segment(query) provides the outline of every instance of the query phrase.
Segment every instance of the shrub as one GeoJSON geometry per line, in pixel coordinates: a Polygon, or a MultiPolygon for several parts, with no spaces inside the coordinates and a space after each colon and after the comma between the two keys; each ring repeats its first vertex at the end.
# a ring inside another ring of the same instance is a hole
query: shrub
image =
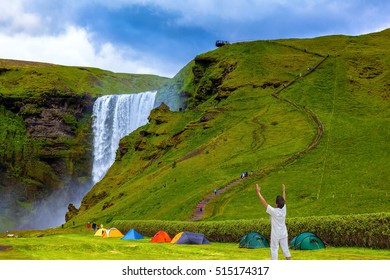
{"type": "MultiPolygon", "coordinates": [[[[390,249],[389,239],[390,235],[390,213],[377,213],[375,214],[369,214],[338,216],[309,217],[291,218],[286,220],[290,239],[302,232],[308,231],[316,234],[328,245],[333,246],[362,247],[381,248],[390,249]]],[[[164,230],[172,237],[178,233],[184,231],[188,231],[202,233],[211,241],[218,242],[238,242],[242,236],[251,231],[259,232],[269,238],[271,229],[270,224],[268,219],[260,219],[258,220],[240,220],[204,222],[162,221],[141,221],[119,220],[113,221],[114,226],[125,232],[133,228],[145,236],[152,236],[160,230],[164,230]]]]}

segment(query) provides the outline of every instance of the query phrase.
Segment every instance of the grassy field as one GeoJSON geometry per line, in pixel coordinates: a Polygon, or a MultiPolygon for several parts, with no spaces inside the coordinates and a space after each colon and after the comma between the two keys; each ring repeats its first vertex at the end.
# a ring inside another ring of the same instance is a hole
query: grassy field
{"type": "MultiPolygon", "coordinates": [[[[95,237],[92,231],[75,232],[56,230],[54,231],[30,232],[20,234],[19,238],[0,238],[0,246],[13,246],[8,250],[0,250],[0,259],[5,260],[266,260],[270,259],[269,248],[257,249],[247,249],[239,248],[237,243],[219,243],[213,242],[209,245],[175,245],[168,243],[151,243],[149,238],[131,241],[114,238],[107,238],[95,237]]],[[[390,260],[390,250],[382,250],[362,248],[345,248],[327,247],[326,249],[311,251],[290,251],[294,260],[390,260]]],[[[281,250],[278,257],[284,259],[281,250]]]]}

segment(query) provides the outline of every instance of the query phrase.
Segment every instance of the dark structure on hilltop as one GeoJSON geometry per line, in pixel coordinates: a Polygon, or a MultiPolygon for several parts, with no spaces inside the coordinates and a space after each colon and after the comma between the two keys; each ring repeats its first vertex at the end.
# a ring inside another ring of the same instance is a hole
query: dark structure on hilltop
{"type": "Polygon", "coordinates": [[[217,40],[216,43],[216,47],[222,47],[222,46],[230,44],[230,42],[229,41],[217,40]]]}

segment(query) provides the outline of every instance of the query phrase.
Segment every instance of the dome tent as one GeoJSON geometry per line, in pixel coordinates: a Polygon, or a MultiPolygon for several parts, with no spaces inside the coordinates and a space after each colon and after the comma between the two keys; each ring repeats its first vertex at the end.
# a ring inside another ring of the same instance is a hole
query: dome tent
{"type": "Polygon", "coordinates": [[[185,232],[181,232],[174,237],[171,242],[173,244],[210,244],[210,243],[204,235],[204,234],[199,233],[185,232]]]}
{"type": "Polygon", "coordinates": [[[105,228],[101,228],[97,230],[94,235],[95,236],[101,237],[102,236],[104,231],[106,231],[106,229],[105,228]]]}
{"type": "Polygon", "coordinates": [[[104,238],[121,237],[123,237],[123,234],[116,228],[111,228],[109,229],[103,230],[102,233],[101,237],[104,238]]]}
{"type": "Polygon", "coordinates": [[[171,239],[169,235],[164,231],[158,231],[150,241],[151,242],[163,243],[167,242],[171,242],[171,239]]]}
{"type": "Polygon", "coordinates": [[[326,248],[324,243],[318,236],[313,233],[309,232],[304,232],[296,236],[291,240],[290,244],[290,248],[296,250],[314,250],[326,248]]]}
{"type": "Polygon", "coordinates": [[[264,236],[257,232],[249,232],[249,233],[242,237],[239,243],[239,248],[246,248],[250,249],[257,248],[265,248],[270,247],[268,240],[264,236]]]}

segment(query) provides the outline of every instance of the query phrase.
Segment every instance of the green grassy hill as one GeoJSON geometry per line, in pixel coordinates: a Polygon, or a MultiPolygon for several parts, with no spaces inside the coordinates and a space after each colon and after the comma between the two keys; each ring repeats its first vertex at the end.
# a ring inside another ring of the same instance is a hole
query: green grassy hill
{"type": "Polygon", "coordinates": [[[167,78],[151,75],[116,73],[96,68],[86,67],[76,67],[34,62],[4,59],[0,59],[0,93],[3,98],[7,97],[11,97],[15,98],[20,97],[24,99],[29,98],[38,97],[45,93],[55,91],[59,93],[76,94],[78,95],[86,93],[94,97],[109,94],[130,93],[134,93],[158,88],[163,83],[167,81],[167,78]]]}
{"type": "Polygon", "coordinates": [[[103,180],[94,187],[83,200],[79,213],[71,221],[80,224],[93,220],[107,224],[120,220],[189,220],[197,204],[212,193],[215,188],[220,189],[231,184],[230,188],[209,201],[205,209],[204,220],[252,219],[266,216],[255,194],[255,183],[262,185],[263,194],[270,204],[281,190],[281,183],[287,184],[288,217],[296,217],[388,212],[390,204],[388,181],[390,168],[389,153],[390,29],[377,33],[354,37],[348,36],[333,36],[310,39],[297,39],[235,43],[198,56],[158,93],[177,102],[182,102],[179,106],[187,109],[182,112],[169,112],[162,106],[152,112],[149,123],[122,140],[116,161],[103,180]],[[240,174],[247,171],[252,175],[241,181],[240,174]],[[177,95],[172,94],[174,88],[177,95]]]}

